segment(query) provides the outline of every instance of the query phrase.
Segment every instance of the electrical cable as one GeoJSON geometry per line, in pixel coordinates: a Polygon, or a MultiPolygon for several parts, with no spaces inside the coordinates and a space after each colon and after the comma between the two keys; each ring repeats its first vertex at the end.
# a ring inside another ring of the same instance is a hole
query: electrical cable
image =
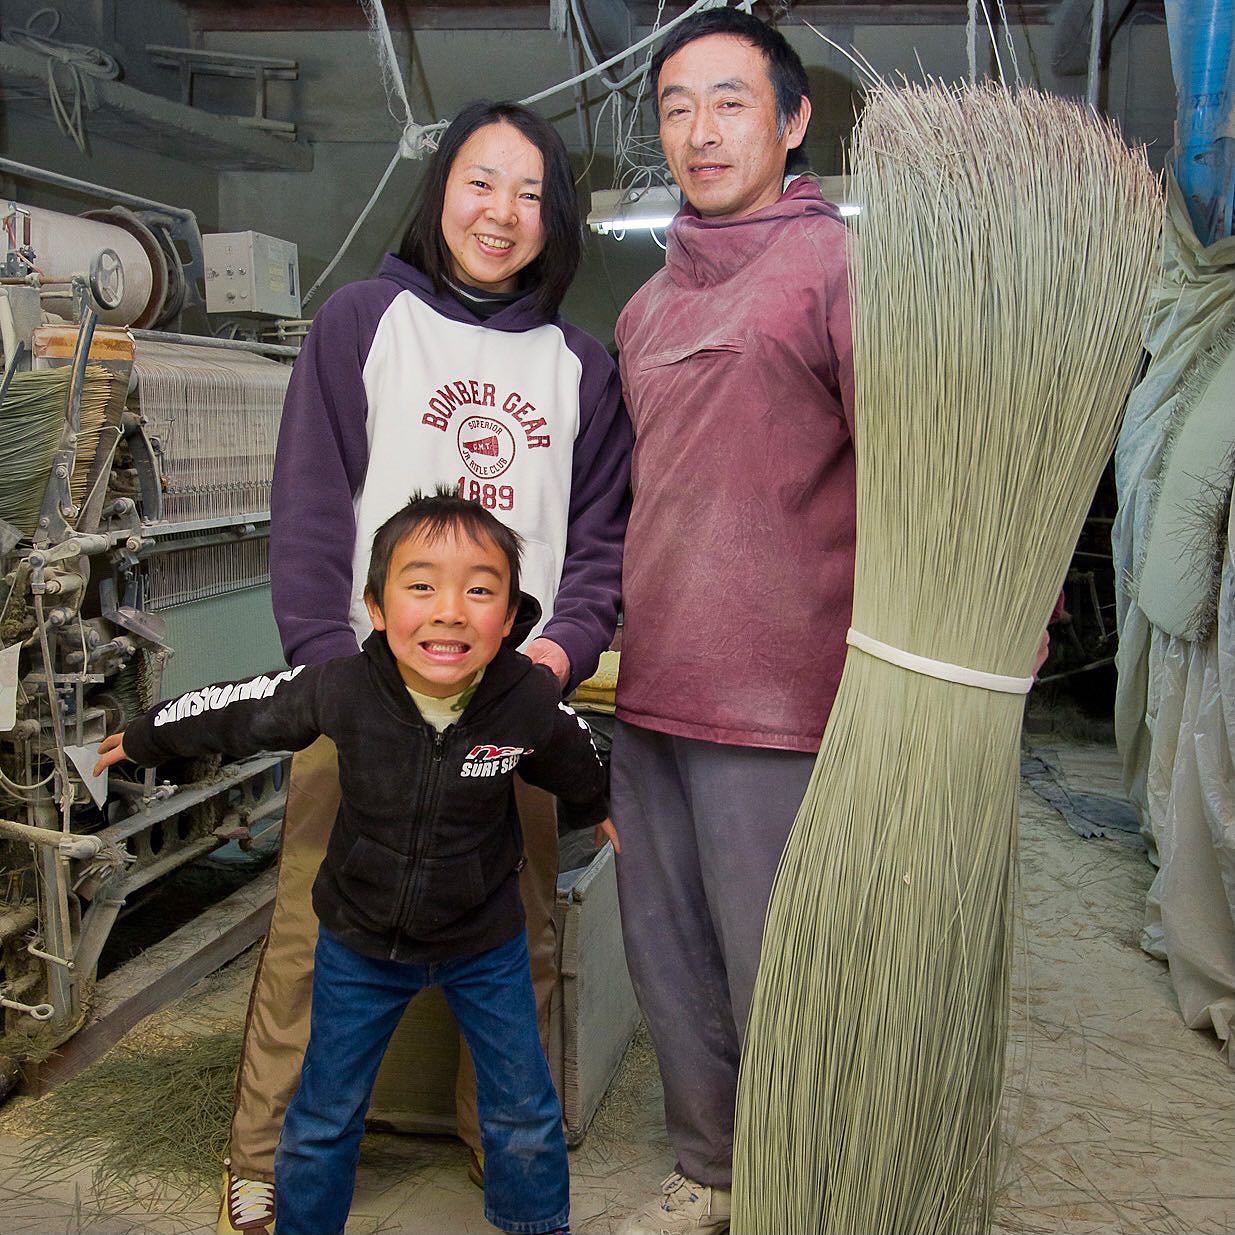
{"type": "Polygon", "coordinates": [[[45,785],[55,776],[56,772],[54,768],[42,780],[26,786],[12,780],[0,768],[0,783],[10,792],[18,796],[23,796],[40,788],[45,785]]]}
{"type": "Polygon", "coordinates": [[[574,26],[578,33],[580,43],[587,59],[598,76],[600,81],[608,90],[613,91],[624,89],[644,73],[646,66],[639,66],[625,77],[617,81],[610,80],[604,73],[597,54],[592,47],[588,35],[580,0],[570,0],[570,12],[574,19],[574,26]]]}
{"type": "Polygon", "coordinates": [[[81,153],[86,154],[83,99],[86,89],[84,78],[91,77],[103,80],[112,80],[120,77],[120,67],[115,59],[99,48],[54,37],[62,17],[56,7],[46,6],[29,15],[24,28],[5,33],[5,41],[46,57],[49,101],[53,116],[61,133],[70,138],[81,153]],[[56,74],[57,64],[68,69],[68,85],[72,93],[71,103],[66,104],[56,74]],[[34,30],[36,23],[46,15],[52,18],[50,26],[42,32],[34,30]]]}
{"type": "Polygon", "coordinates": [[[519,101],[524,105],[529,106],[591,77],[608,68],[655,41],[698,11],[718,6],[718,0],[697,0],[689,8],[674,18],[662,28],[651,33],[593,69],[566,80],[519,101]]]}
{"type": "MultiPolygon", "coordinates": [[[[599,148],[599,129],[605,115],[606,109],[617,103],[613,110],[620,115],[620,94],[612,91],[601,104],[593,128],[591,145],[592,149],[592,154],[584,168],[575,181],[576,187],[588,176],[599,148]]],[[[617,135],[617,129],[616,124],[614,130],[615,144],[617,135]]]]}
{"type": "MultiPolygon", "coordinates": [[[[594,145],[590,141],[590,133],[587,122],[586,113],[588,104],[587,95],[584,82],[575,86],[575,111],[583,151],[590,156],[588,166],[590,167],[595,151],[594,145]]],[[[571,23],[567,19],[564,32],[567,39],[572,67],[581,68],[579,44],[575,37],[571,23]]]]}
{"type": "MultiPolygon", "coordinates": [[[[654,54],[650,45],[639,78],[639,83],[620,155],[623,160],[629,160],[629,148],[632,141],[635,126],[638,120],[643,93],[647,83],[654,54]]],[[[660,28],[663,15],[665,0],[659,0],[658,8],[653,24],[653,32],[660,28]]]]}

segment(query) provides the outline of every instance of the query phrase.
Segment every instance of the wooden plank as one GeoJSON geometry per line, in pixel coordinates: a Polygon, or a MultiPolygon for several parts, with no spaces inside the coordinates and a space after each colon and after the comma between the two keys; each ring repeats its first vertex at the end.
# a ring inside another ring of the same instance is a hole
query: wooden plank
{"type": "Polygon", "coordinates": [[[198,982],[262,938],[268,929],[277,882],[277,868],[271,867],[253,881],[108,976],[95,987],[91,1015],[85,1026],[47,1059],[24,1067],[24,1088],[39,1097],[96,1061],[141,1020],[173,1002],[198,982]]]}

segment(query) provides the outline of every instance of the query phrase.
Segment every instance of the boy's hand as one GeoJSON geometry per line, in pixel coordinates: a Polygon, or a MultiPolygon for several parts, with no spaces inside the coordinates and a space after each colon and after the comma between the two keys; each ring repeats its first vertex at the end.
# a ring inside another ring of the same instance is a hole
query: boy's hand
{"type": "Polygon", "coordinates": [[[620,854],[621,849],[617,831],[611,819],[607,818],[594,827],[594,840],[596,848],[601,848],[607,840],[612,843],[615,853],[620,854]]]}
{"type": "Polygon", "coordinates": [[[563,688],[569,679],[571,667],[568,655],[558,644],[549,639],[541,637],[534,640],[528,645],[525,654],[535,663],[548,665],[557,678],[563,688]]]}
{"type": "Polygon", "coordinates": [[[105,738],[98,748],[98,759],[93,770],[94,775],[98,776],[107,768],[128,758],[123,746],[123,731],[105,738]]]}

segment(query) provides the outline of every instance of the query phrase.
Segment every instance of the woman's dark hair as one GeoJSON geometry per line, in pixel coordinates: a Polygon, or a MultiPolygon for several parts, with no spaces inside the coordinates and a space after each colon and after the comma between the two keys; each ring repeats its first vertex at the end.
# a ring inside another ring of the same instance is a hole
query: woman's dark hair
{"type": "MultiPolygon", "coordinates": [[[[698,12],[676,26],[659,46],[651,64],[652,100],[655,113],[659,120],[658,82],[661,70],[668,59],[693,41],[713,35],[731,35],[752,46],[762,54],[774,92],[779,139],[787,126],[800,112],[802,98],[810,98],[809,82],[801,59],[781,33],[759,19],[738,9],[718,8],[698,12]]],[[[786,171],[803,170],[807,164],[803,144],[788,152],[786,171]]]]}
{"type": "Polygon", "coordinates": [[[426,274],[440,293],[452,271],[450,255],[442,233],[441,222],[448,176],[462,146],[475,131],[494,123],[507,123],[521,133],[541,154],[544,166],[540,211],[545,244],[541,254],[520,273],[521,284],[533,295],[534,305],[549,319],[555,315],[575,274],[582,252],[582,232],[577,199],[567,151],[559,135],[545,119],[518,103],[478,100],[465,106],[449,125],[428,165],[418,196],[415,210],[397,255],[426,274]]]}

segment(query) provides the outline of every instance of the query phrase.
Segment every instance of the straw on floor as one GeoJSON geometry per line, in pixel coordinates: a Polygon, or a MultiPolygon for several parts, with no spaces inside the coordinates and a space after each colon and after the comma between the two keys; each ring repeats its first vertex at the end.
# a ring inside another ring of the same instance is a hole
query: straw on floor
{"type": "Polygon", "coordinates": [[[241,1039],[239,1027],[220,1025],[214,1032],[173,1036],[148,1033],[122,1043],[103,1059],[24,1111],[28,1124],[19,1177],[31,1183],[54,1180],[92,1166],[91,1190],[95,1202],[132,1205],[142,1210],[167,1215],[182,1212],[216,1186],[227,1143],[241,1039]]]}
{"type": "MultiPolygon", "coordinates": [[[[976,88],[876,86],[854,137],[853,174],[864,195],[853,259],[858,485],[858,548],[853,628],[887,645],[942,662],[1011,677],[1026,677],[1105,459],[1139,358],[1139,324],[1155,265],[1162,193],[1141,152],[1129,151],[1113,128],[1060,98],[988,84],[976,88]]],[[[1023,696],[940,680],[852,648],[816,768],[778,874],[742,1066],[735,1147],[734,1235],[944,1235],[988,1229],[993,1201],[1016,864],[1017,751],[1023,696]]]]}

